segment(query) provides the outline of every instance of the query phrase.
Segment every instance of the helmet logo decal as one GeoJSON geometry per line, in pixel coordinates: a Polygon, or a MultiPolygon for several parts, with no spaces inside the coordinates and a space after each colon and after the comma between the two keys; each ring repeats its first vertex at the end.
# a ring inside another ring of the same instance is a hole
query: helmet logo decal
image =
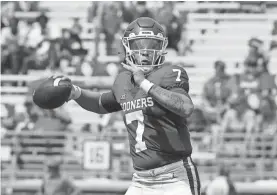
{"type": "Polygon", "coordinates": [[[158,33],[157,35],[158,37],[162,37],[164,36],[160,33],[158,33]]]}
{"type": "Polygon", "coordinates": [[[135,37],[136,36],[135,33],[130,33],[129,37],[135,37]]]}
{"type": "Polygon", "coordinates": [[[145,36],[149,35],[153,35],[154,37],[154,35],[153,31],[141,31],[140,30],[139,35],[147,35],[145,36]]]}

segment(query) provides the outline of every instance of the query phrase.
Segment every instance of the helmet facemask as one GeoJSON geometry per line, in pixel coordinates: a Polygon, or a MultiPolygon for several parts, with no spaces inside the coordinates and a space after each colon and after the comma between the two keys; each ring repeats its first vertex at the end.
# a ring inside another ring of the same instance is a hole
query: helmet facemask
{"type": "Polygon", "coordinates": [[[158,32],[158,35],[154,35],[152,31],[141,31],[138,36],[133,33],[130,34],[129,37],[123,37],[122,40],[123,46],[125,47],[126,53],[126,57],[136,65],[141,68],[145,72],[149,72],[155,68],[156,67],[163,65],[165,58],[165,54],[166,54],[165,50],[167,46],[168,42],[166,37],[162,37],[164,36],[158,32]]]}

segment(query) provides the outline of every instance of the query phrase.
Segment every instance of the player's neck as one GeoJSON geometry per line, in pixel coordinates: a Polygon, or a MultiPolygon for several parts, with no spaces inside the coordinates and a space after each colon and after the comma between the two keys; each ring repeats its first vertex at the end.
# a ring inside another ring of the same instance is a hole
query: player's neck
{"type": "Polygon", "coordinates": [[[147,79],[147,77],[151,75],[151,74],[155,72],[159,69],[161,68],[161,66],[157,66],[159,67],[156,67],[151,71],[150,72],[145,74],[145,78],[147,79]]]}

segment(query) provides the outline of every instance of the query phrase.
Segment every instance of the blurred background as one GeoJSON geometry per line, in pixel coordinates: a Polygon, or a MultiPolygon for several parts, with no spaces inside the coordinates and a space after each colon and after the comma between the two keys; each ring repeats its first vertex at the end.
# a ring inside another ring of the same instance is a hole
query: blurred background
{"type": "Polygon", "coordinates": [[[55,110],[42,110],[32,103],[32,92],[42,79],[54,74],[68,75],[74,83],[84,88],[99,91],[109,90],[115,77],[121,70],[120,60],[124,57],[120,39],[124,30],[131,21],[142,16],[152,17],[163,25],[166,30],[169,41],[167,59],[167,65],[177,64],[185,68],[190,78],[190,94],[195,105],[195,111],[188,120],[193,146],[192,157],[197,165],[202,183],[202,192],[215,179],[221,166],[228,167],[230,177],[234,182],[239,194],[277,194],[277,108],[277,2],[245,2],[225,1],[210,2],[206,1],[146,2],[127,1],[123,2],[55,1],[1,2],[1,194],[35,194],[40,190],[47,173],[47,159],[57,157],[61,158],[60,166],[62,173],[73,179],[81,194],[124,194],[131,180],[133,170],[129,151],[128,140],[121,113],[102,115],[91,113],[82,109],[73,101],[55,110]]]}

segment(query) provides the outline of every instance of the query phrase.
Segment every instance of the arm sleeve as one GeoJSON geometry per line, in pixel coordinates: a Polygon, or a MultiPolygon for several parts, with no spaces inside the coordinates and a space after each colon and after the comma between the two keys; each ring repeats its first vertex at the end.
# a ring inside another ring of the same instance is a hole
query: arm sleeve
{"type": "Polygon", "coordinates": [[[110,92],[103,93],[100,98],[100,104],[106,111],[110,113],[113,112],[119,111],[122,110],[122,109],[119,103],[117,102],[115,97],[112,91],[108,91],[110,92]]]}
{"type": "Polygon", "coordinates": [[[180,87],[175,88],[177,87],[173,88],[171,88],[170,91],[182,94],[186,96],[191,99],[189,95],[186,90],[180,87]]]}

